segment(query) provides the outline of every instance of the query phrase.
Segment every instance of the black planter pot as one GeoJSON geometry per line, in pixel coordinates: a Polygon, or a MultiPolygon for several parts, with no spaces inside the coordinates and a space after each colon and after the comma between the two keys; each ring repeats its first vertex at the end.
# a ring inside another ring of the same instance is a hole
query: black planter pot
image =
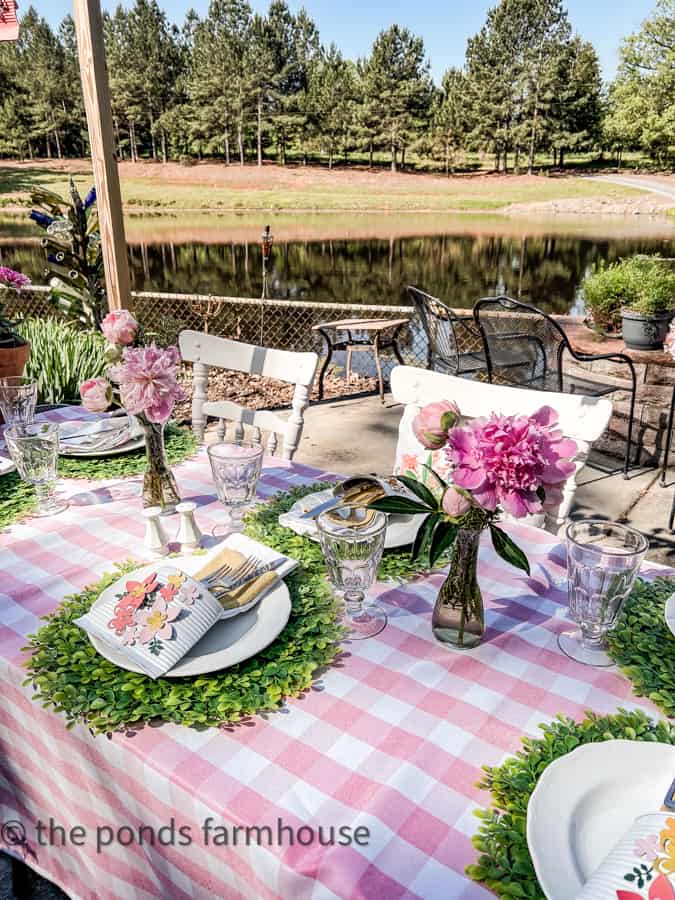
{"type": "Polygon", "coordinates": [[[664,341],[675,313],[673,311],[658,313],[647,316],[628,310],[622,310],[622,329],[624,344],[630,349],[647,351],[663,349],[664,341]]]}

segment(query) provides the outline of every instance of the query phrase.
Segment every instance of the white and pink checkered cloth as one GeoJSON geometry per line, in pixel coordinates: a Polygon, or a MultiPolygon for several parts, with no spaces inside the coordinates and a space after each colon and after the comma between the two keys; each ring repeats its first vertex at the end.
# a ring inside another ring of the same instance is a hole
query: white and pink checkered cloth
{"type": "MultiPolygon", "coordinates": [[[[138,478],[113,483],[66,482],[71,508],[54,518],[28,520],[0,536],[0,669],[3,690],[0,705],[0,819],[22,821],[27,833],[26,848],[8,847],[75,898],[139,900],[193,898],[461,898],[492,896],[465,876],[463,868],[477,857],[470,840],[478,825],[473,810],[486,806],[490,797],[476,788],[484,764],[495,765],[519,748],[522,734],[536,735],[538,724],[562,713],[581,719],[586,710],[609,714],[621,706],[658,713],[650,703],[633,697],[629,681],[617,672],[584,667],[566,658],[557,648],[556,634],[567,627],[564,592],[554,585],[564,579],[564,550],[549,533],[525,527],[508,526],[532,564],[531,578],[503,564],[484,541],[480,559],[480,581],[487,607],[487,641],[473,652],[451,652],[434,641],[429,624],[441,574],[400,586],[378,584],[379,599],[389,612],[389,625],[378,637],[346,646],[339,665],[328,669],[303,699],[291,699],[282,711],[230,729],[200,731],[171,725],[141,728],[136,734],[92,737],[85,727],[65,728],[63,718],[31,700],[32,688],[22,686],[25,639],[63,599],[111,570],[113,562],[144,555],[138,478]],[[232,844],[233,826],[271,826],[276,836],[279,819],[289,828],[363,826],[370,832],[367,846],[291,845],[286,831],[281,846],[232,844]],[[35,822],[81,828],[74,843],[60,834],[37,841],[35,822]],[[149,826],[156,835],[173,821],[175,830],[184,825],[184,845],[166,829],[162,841],[139,843],[138,826],[149,826]],[[205,843],[203,822],[228,828],[229,847],[205,843]]],[[[216,497],[204,453],[174,469],[183,497],[198,501],[198,523],[207,531],[226,517],[216,497]]],[[[262,497],[327,476],[324,472],[269,459],[258,491],[262,497]]]]}

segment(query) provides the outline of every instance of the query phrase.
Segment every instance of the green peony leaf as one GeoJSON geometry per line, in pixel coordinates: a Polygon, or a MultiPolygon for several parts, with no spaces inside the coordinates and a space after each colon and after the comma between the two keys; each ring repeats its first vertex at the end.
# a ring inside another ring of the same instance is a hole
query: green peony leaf
{"type": "Polygon", "coordinates": [[[524,571],[529,575],[530,571],[529,563],[524,553],[513,541],[508,534],[493,524],[489,524],[493,546],[500,557],[513,566],[524,571]]]}

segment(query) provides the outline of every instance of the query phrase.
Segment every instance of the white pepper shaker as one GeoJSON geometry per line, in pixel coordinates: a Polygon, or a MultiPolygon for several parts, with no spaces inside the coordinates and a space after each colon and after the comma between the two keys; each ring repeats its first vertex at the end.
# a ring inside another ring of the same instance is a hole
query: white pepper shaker
{"type": "Polygon", "coordinates": [[[145,547],[153,554],[159,556],[164,556],[169,552],[167,536],[161,523],[160,518],[162,511],[161,505],[143,508],[143,515],[146,520],[146,527],[144,541],[145,547]]]}
{"type": "Polygon", "coordinates": [[[185,501],[176,505],[176,510],[180,515],[180,522],[176,540],[180,545],[180,549],[182,553],[189,553],[200,547],[202,534],[196,523],[194,514],[196,509],[197,503],[190,501],[185,501]]]}

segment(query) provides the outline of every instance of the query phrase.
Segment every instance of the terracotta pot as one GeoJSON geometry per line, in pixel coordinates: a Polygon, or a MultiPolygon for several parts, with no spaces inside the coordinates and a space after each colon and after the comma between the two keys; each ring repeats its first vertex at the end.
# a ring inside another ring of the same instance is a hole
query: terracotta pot
{"type": "MultiPolygon", "coordinates": [[[[22,376],[30,351],[30,342],[26,343],[15,347],[0,347],[0,378],[16,376],[22,376]]],[[[1,413],[0,412],[0,425],[5,423],[1,413]]]]}
{"type": "Polygon", "coordinates": [[[30,342],[14,347],[0,347],[0,377],[22,376],[30,351],[30,342]]]}

